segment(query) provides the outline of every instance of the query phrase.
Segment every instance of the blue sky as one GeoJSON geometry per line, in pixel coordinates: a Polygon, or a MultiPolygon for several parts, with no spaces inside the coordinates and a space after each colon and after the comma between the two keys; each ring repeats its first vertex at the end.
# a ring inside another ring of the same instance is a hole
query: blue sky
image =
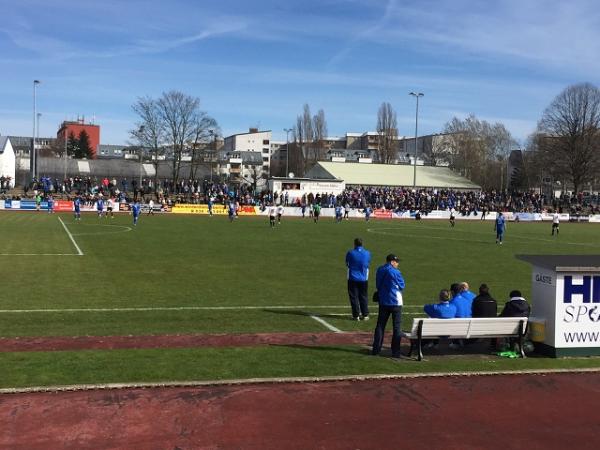
{"type": "Polygon", "coordinates": [[[200,98],[202,108],[219,122],[224,135],[247,131],[250,126],[273,130],[273,139],[285,140],[284,128],[292,126],[306,102],[314,113],[324,109],[330,136],[374,130],[380,103],[389,101],[397,112],[400,135],[414,136],[415,100],[407,93],[418,90],[426,95],[420,100],[419,134],[440,132],[453,116],[462,118],[471,113],[484,120],[502,122],[517,139],[523,141],[534,129],[544,109],[567,85],[586,81],[599,85],[600,67],[600,15],[594,0],[499,0],[495,1],[313,0],[294,1],[258,0],[221,0],[217,2],[182,0],[159,1],[119,0],[0,0],[2,23],[0,35],[0,134],[32,135],[32,80],[42,80],[37,90],[38,111],[42,113],[40,135],[53,137],[61,121],[83,115],[101,125],[102,144],[125,144],[137,118],[130,107],[139,96],[160,96],[162,92],[175,89],[200,98]]]}

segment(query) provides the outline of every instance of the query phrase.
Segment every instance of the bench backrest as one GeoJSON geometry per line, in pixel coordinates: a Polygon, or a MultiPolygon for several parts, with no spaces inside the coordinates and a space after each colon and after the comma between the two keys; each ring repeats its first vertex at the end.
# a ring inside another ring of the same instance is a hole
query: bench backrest
{"type": "Polygon", "coordinates": [[[471,338],[476,337],[511,335],[518,335],[519,331],[519,324],[522,320],[524,329],[527,322],[527,318],[520,317],[512,318],[465,318],[447,319],[417,318],[413,319],[411,334],[416,336],[418,331],[419,322],[423,321],[422,332],[422,337],[435,337],[442,336],[471,338]]]}

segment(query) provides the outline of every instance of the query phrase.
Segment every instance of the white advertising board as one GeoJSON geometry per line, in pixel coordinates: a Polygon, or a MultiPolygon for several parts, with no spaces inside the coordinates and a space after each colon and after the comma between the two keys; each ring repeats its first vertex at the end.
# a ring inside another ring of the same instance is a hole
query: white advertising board
{"type": "Polygon", "coordinates": [[[561,348],[596,347],[600,346],[600,274],[586,273],[559,273],[556,282],[556,310],[554,334],[555,338],[554,347],[561,348]]]}

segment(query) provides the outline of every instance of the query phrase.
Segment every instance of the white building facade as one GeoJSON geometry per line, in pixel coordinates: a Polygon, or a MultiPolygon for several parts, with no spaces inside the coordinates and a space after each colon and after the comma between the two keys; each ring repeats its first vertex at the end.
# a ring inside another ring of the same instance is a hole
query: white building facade
{"type": "Polygon", "coordinates": [[[0,177],[5,178],[5,187],[10,188],[14,187],[16,171],[16,161],[15,154],[10,139],[6,136],[0,136],[0,177]]]}
{"type": "Polygon", "coordinates": [[[225,137],[222,150],[219,153],[219,174],[227,177],[235,182],[253,184],[259,180],[258,185],[266,184],[266,180],[270,175],[271,151],[271,140],[272,134],[271,130],[261,131],[256,128],[250,128],[249,132],[237,134],[225,137]]]}

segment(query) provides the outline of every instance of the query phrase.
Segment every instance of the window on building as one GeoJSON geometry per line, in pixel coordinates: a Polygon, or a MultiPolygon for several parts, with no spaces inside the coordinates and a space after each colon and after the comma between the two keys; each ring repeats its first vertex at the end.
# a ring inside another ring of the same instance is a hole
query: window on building
{"type": "Polygon", "coordinates": [[[267,148],[263,148],[262,151],[262,153],[269,153],[269,149],[267,148]]]}
{"type": "Polygon", "coordinates": [[[263,158],[263,162],[266,162],[270,159],[267,157],[263,157],[262,160],[263,158]]]}
{"type": "Polygon", "coordinates": [[[263,145],[269,145],[270,141],[268,139],[264,139],[266,140],[263,140],[263,145]]]}

